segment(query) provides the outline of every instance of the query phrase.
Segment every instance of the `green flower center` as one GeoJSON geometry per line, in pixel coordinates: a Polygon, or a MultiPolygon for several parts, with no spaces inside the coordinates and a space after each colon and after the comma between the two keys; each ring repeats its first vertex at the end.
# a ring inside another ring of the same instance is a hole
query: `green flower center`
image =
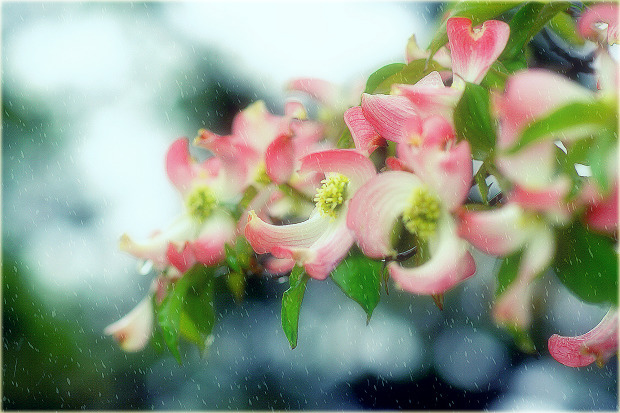
{"type": "Polygon", "coordinates": [[[332,218],[336,218],[338,208],[342,205],[346,198],[346,191],[349,179],[338,173],[334,173],[327,177],[321,181],[322,185],[317,191],[314,200],[318,209],[322,216],[329,216],[332,218]]]}
{"type": "Polygon", "coordinates": [[[258,166],[254,176],[254,182],[265,185],[269,184],[271,181],[270,177],[267,174],[266,170],[266,166],[264,162],[261,162],[258,166]]]}
{"type": "Polygon", "coordinates": [[[409,198],[409,205],[403,214],[403,222],[407,230],[411,233],[424,240],[428,240],[435,232],[437,227],[437,223],[441,214],[441,204],[438,198],[431,193],[424,187],[416,187],[409,198]]]}
{"type": "Polygon", "coordinates": [[[188,196],[186,200],[186,205],[190,215],[195,219],[201,222],[205,221],[213,212],[217,204],[217,199],[212,189],[205,185],[201,185],[194,188],[188,196]]]}

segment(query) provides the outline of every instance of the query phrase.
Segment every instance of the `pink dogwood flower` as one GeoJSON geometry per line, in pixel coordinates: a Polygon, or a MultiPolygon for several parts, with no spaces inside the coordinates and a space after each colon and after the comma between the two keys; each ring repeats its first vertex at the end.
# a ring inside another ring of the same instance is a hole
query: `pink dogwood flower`
{"type": "Polygon", "coordinates": [[[240,193],[236,189],[240,187],[234,184],[222,170],[220,159],[216,157],[209,158],[200,164],[190,155],[187,139],[179,139],[170,146],[166,156],[166,170],[169,178],[183,198],[185,210],[167,230],[157,233],[149,239],[140,243],[135,242],[126,234],[121,237],[120,248],[139,258],[152,261],[158,269],[163,269],[171,264],[183,273],[197,262],[207,265],[214,265],[222,261],[225,255],[224,244],[234,239],[236,222],[223,205],[237,202],[240,198],[240,193]]]}
{"type": "Polygon", "coordinates": [[[424,121],[414,115],[408,120],[405,134],[399,138],[398,150],[400,170],[383,172],[370,180],[358,191],[351,202],[347,219],[348,226],[354,231],[358,245],[366,255],[372,258],[394,258],[397,252],[392,245],[392,229],[400,217],[406,230],[414,236],[420,245],[427,245],[431,258],[417,267],[406,268],[395,262],[388,263],[388,271],[397,284],[406,291],[419,294],[440,294],[474,274],[475,264],[469,252],[467,243],[458,237],[456,224],[452,214],[464,201],[468,193],[472,177],[472,163],[469,144],[465,141],[455,145],[454,135],[448,121],[440,117],[431,118],[424,121]]]}
{"type": "Polygon", "coordinates": [[[509,26],[504,22],[492,20],[487,21],[481,26],[472,29],[470,20],[465,18],[449,18],[447,24],[449,42],[448,46],[451,52],[453,77],[451,87],[446,87],[439,72],[432,72],[413,85],[396,84],[392,88],[392,96],[363,94],[362,99],[362,107],[364,114],[381,136],[389,140],[395,140],[402,135],[405,121],[414,113],[420,116],[440,115],[452,122],[454,108],[462,95],[466,82],[479,84],[487,73],[491,65],[505,48],[509,34],[509,26]]]}
{"type": "Polygon", "coordinates": [[[588,332],[582,335],[571,337],[562,336],[555,334],[550,337],[548,341],[548,348],[550,353],[554,359],[563,364],[570,367],[583,367],[595,362],[600,366],[604,365],[618,350],[618,313],[617,308],[611,308],[599,324],[588,332]]]}
{"type": "Polygon", "coordinates": [[[279,116],[269,113],[263,101],[257,101],[236,115],[233,121],[231,135],[221,136],[207,130],[201,130],[194,143],[209,150],[221,160],[223,170],[231,177],[231,185],[236,185],[236,190],[241,192],[251,184],[257,182],[264,182],[267,178],[277,183],[287,182],[295,170],[295,161],[306,148],[311,147],[323,137],[323,128],[319,123],[305,120],[306,112],[302,105],[295,101],[288,101],[285,107],[285,116],[279,116]]]}
{"type": "MultiPolygon", "coordinates": [[[[569,186],[568,177],[556,174],[556,164],[555,153],[558,149],[554,141],[559,138],[567,142],[586,135],[591,132],[587,125],[564,133],[560,136],[552,136],[539,142],[533,143],[513,154],[506,153],[518,140],[523,130],[535,120],[542,118],[562,106],[572,102],[593,102],[595,97],[594,93],[560,75],[538,69],[532,69],[517,73],[506,82],[504,94],[493,96],[494,107],[499,121],[498,145],[499,153],[496,164],[502,174],[525,192],[531,192],[533,197],[548,190],[550,196],[562,187],[568,190],[569,186]]],[[[555,203],[560,202],[566,192],[560,194],[555,203]]]]}
{"type": "Polygon", "coordinates": [[[284,225],[272,225],[262,220],[251,210],[245,229],[245,235],[255,252],[260,254],[269,253],[278,258],[291,258],[304,267],[305,271],[311,278],[324,280],[346,254],[355,240],[346,225],[346,214],[350,199],[360,186],[376,174],[374,166],[368,158],[354,149],[333,149],[325,151],[308,154],[301,161],[300,173],[311,172],[320,172],[326,175],[315,197],[316,207],[307,220],[296,224],[284,225]]]}
{"type": "Polygon", "coordinates": [[[551,264],[555,251],[555,238],[551,227],[535,212],[525,210],[515,202],[510,202],[494,210],[482,211],[460,211],[459,216],[459,235],[468,241],[475,247],[485,253],[496,256],[504,257],[523,250],[516,279],[497,299],[493,308],[493,315],[497,323],[517,327],[523,330],[527,329],[531,322],[531,290],[533,280],[539,275],[551,264]]]}

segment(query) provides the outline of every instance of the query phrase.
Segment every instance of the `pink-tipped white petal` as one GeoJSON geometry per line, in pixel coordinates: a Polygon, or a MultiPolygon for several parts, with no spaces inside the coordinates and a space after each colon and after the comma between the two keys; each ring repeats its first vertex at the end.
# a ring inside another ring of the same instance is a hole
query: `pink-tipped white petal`
{"type": "Polygon", "coordinates": [[[422,134],[424,136],[423,145],[427,147],[433,147],[442,146],[448,143],[456,140],[455,132],[453,127],[447,119],[440,115],[432,115],[424,119],[422,126],[423,129],[422,134]]]}
{"type": "Polygon", "coordinates": [[[283,118],[269,113],[263,101],[256,101],[237,114],[233,120],[232,127],[232,134],[239,145],[249,147],[259,154],[265,153],[266,149],[275,137],[280,134],[289,132],[289,120],[283,118]]]}
{"type": "Polygon", "coordinates": [[[570,180],[566,176],[557,178],[546,185],[546,187],[539,189],[528,189],[516,184],[512,191],[508,197],[508,201],[518,204],[525,209],[533,211],[545,212],[550,211],[558,211],[561,207],[570,190],[571,184],[570,180]]]}
{"type": "Polygon", "coordinates": [[[474,259],[467,250],[467,243],[456,235],[456,226],[452,218],[446,214],[440,219],[437,235],[430,241],[431,259],[419,266],[411,268],[405,268],[394,262],[388,264],[388,269],[391,276],[400,287],[406,291],[417,294],[439,294],[443,293],[474,274],[476,269],[474,259]]]}
{"type": "Polygon", "coordinates": [[[180,246],[196,235],[196,227],[189,216],[181,216],[170,226],[164,232],[158,232],[143,242],[136,242],[126,234],[123,234],[119,242],[119,249],[143,260],[151,260],[157,268],[164,268],[169,264],[166,256],[169,243],[173,242],[180,246]]]}
{"type": "Polygon", "coordinates": [[[318,280],[322,280],[326,278],[348,252],[354,241],[352,233],[346,226],[346,214],[342,214],[335,220],[330,222],[323,234],[308,248],[292,247],[281,247],[278,252],[282,254],[284,253],[304,266],[305,272],[311,277],[318,280]]]}
{"type": "Polygon", "coordinates": [[[385,141],[374,128],[370,122],[364,117],[361,106],[357,106],[349,109],[344,113],[344,120],[351,133],[356,148],[368,157],[376,149],[380,146],[385,145],[385,141]]]}
{"type": "Polygon", "coordinates": [[[322,79],[312,78],[297,78],[290,81],[287,86],[287,90],[303,92],[307,94],[319,102],[330,107],[335,107],[337,104],[337,99],[340,93],[337,87],[329,82],[322,79]]]}
{"type": "Polygon", "coordinates": [[[204,129],[195,141],[195,144],[211,151],[220,161],[224,174],[221,178],[225,182],[222,193],[229,198],[243,191],[252,177],[249,172],[250,168],[259,164],[259,154],[251,147],[241,143],[234,135],[220,136],[204,129]]]}
{"type": "Polygon", "coordinates": [[[507,255],[519,250],[531,236],[532,229],[528,222],[522,209],[517,204],[508,204],[497,209],[486,211],[461,211],[459,215],[459,236],[467,240],[475,247],[488,254],[499,256],[507,255]]]}
{"type": "Polygon", "coordinates": [[[570,337],[560,336],[555,334],[549,338],[548,344],[549,352],[555,360],[569,367],[584,367],[596,361],[601,366],[618,351],[618,312],[615,307],[609,311],[598,325],[588,332],[579,336],[570,337]]]}
{"type": "Polygon", "coordinates": [[[511,181],[534,192],[547,191],[549,187],[554,185],[553,181],[556,179],[556,154],[557,148],[551,139],[532,144],[513,154],[498,154],[496,161],[496,165],[502,174],[511,181]]]}
{"type": "Polygon", "coordinates": [[[196,239],[189,243],[196,261],[207,266],[215,265],[223,261],[225,257],[225,244],[233,241],[236,231],[236,225],[233,219],[229,215],[222,212],[216,212],[204,222],[196,239]]]}
{"type": "Polygon", "coordinates": [[[361,104],[363,115],[379,134],[386,139],[397,142],[401,140],[405,123],[408,118],[415,114],[415,108],[409,100],[403,96],[381,95],[372,95],[364,93],[362,96],[362,100],[361,104]]]}
{"type": "Polygon", "coordinates": [[[506,149],[510,147],[516,142],[522,129],[535,119],[542,117],[563,105],[572,102],[591,102],[594,98],[594,93],[575,82],[571,81],[564,76],[548,71],[540,69],[527,69],[512,76],[506,81],[505,92],[501,95],[493,95],[493,102],[500,124],[500,133],[498,137],[498,145],[500,149],[506,149]]]}
{"type": "Polygon", "coordinates": [[[497,324],[514,325],[523,330],[528,329],[531,323],[532,301],[532,282],[537,277],[549,266],[555,253],[555,242],[554,235],[549,227],[542,227],[532,234],[526,244],[520,263],[516,279],[498,298],[493,307],[493,316],[497,324]]]}
{"type": "Polygon", "coordinates": [[[280,274],[285,274],[291,271],[294,267],[296,263],[295,260],[287,258],[278,258],[271,256],[266,259],[263,265],[265,269],[268,273],[279,275],[280,274]]]}
{"type": "Polygon", "coordinates": [[[273,182],[280,184],[287,182],[293,173],[295,164],[295,158],[294,149],[291,136],[287,134],[283,134],[274,139],[274,140],[267,148],[265,156],[265,165],[266,173],[273,182]]]}
{"type": "Polygon", "coordinates": [[[300,173],[309,172],[313,171],[326,173],[331,172],[340,173],[349,179],[348,193],[351,195],[363,184],[377,174],[373,163],[367,157],[352,149],[334,149],[312,153],[307,155],[301,159],[300,173]]]}
{"type": "Polygon", "coordinates": [[[465,200],[470,190],[473,174],[473,168],[470,148],[468,142],[463,141],[453,147],[443,151],[440,147],[420,148],[415,148],[404,143],[397,146],[398,155],[411,170],[429,187],[435,190],[447,210],[452,211],[459,207],[465,200]]]}
{"type": "Polygon", "coordinates": [[[245,229],[245,236],[255,252],[260,254],[273,252],[276,247],[284,246],[289,247],[300,247],[305,248],[309,247],[326,231],[329,224],[329,218],[324,218],[316,211],[305,221],[296,224],[284,225],[274,225],[267,223],[262,220],[252,211],[250,211],[245,229]]]}
{"type": "Polygon", "coordinates": [[[436,114],[441,115],[451,122],[453,117],[454,110],[463,92],[460,88],[445,87],[438,72],[432,72],[414,85],[397,84],[392,86],[392,94],[399,95],[405,97],[409,100],[412,106],[412,110],[420,116],[425,117],[436,114]]]}
{"type": "Polygon", "coordinates": [[[481,82],[491,65],[499,56],[505,47],[508,40],[510,30],[508,24],[501,21],[493,20],[486,21],[483,25],[472,29],[472,22],[468,18],[454,17],[447,20],[447,32],[451,54],[453,72],[465,81],[477,84],[481,82]]]}
{"type": "Polygon", "coordinates": [[[354,231],[357,242],[364,254],[372,258],[381,258],[393,256],[396,252],[391,245],[392,228],[398,218],[407,207],[411,194],[415,188],[421,186],[422,182],[413,174],[401,171],[388,171],[377,175],[358,190],[349,205],[347,220],[348,227],[354,231]]]}
{"type": "Polygon", "coordinates": [[[183,194],[191,185],[191,183],[195,176],[192,166],[192,161],[189,152],[187,139],[182,138],[174,141],[167,151],[166,158],[166,169],[168,177],[175,187],[183,194]]]}
{"type": "Polygon", "coordinates": [[[144,348],[148,342],[152,334],[153,322],[154,318],[151,297],[149,294],[133,309],[126,315],[119,320],[107,326],[104,330],[104,334],[113,336],[123,350],[130,352],[138,351],[144,348]]]}

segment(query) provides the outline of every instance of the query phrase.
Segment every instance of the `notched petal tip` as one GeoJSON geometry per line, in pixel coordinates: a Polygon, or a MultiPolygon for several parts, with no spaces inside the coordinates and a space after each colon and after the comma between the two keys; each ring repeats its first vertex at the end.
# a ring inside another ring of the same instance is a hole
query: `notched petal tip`
{"type": "Polygon", "coordinates": [[[152,334],[153,322],[154,318],[151,297],[150,295],[142,300],[137,306],[126,315],[119,320],[107,326],[104,330],[104,334],[113,336],[123,350],[129,352],[135,352],[143,349],[148,342],[152,334]]]}

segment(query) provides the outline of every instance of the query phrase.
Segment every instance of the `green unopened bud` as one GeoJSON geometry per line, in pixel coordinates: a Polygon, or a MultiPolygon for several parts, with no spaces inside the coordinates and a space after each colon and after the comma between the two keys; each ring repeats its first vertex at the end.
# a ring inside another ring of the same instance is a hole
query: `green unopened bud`
{"type": "Polygon", "coordinates": [[[213,212],[217,204],[217,199],[212,189],[205,185],[201,185],[194,188],[188,196],[186,200],[186,206],[190,215],[199,222],[205,221],[213,212]]]}
{"type": "Polygon", "coordinates": [[[411,233],[424,240],[428,240],[436,231],[437,223],[441,214],[441,205],[440,200],[425,187],[416,187],[409,198],[409,205],[403,214],[403,221],[406,229],[411,233]]]}
{"type": "Polygon", "coordinates": [[[322,185],[317,191],[314,200],[318,209],[322,216],[329,216],[332,218],[336,218],[338,209],[344,202],[346,198],[346,191],[349,179],[342,175],[337,173],[335,173],[321,181],[322,185]]]}

